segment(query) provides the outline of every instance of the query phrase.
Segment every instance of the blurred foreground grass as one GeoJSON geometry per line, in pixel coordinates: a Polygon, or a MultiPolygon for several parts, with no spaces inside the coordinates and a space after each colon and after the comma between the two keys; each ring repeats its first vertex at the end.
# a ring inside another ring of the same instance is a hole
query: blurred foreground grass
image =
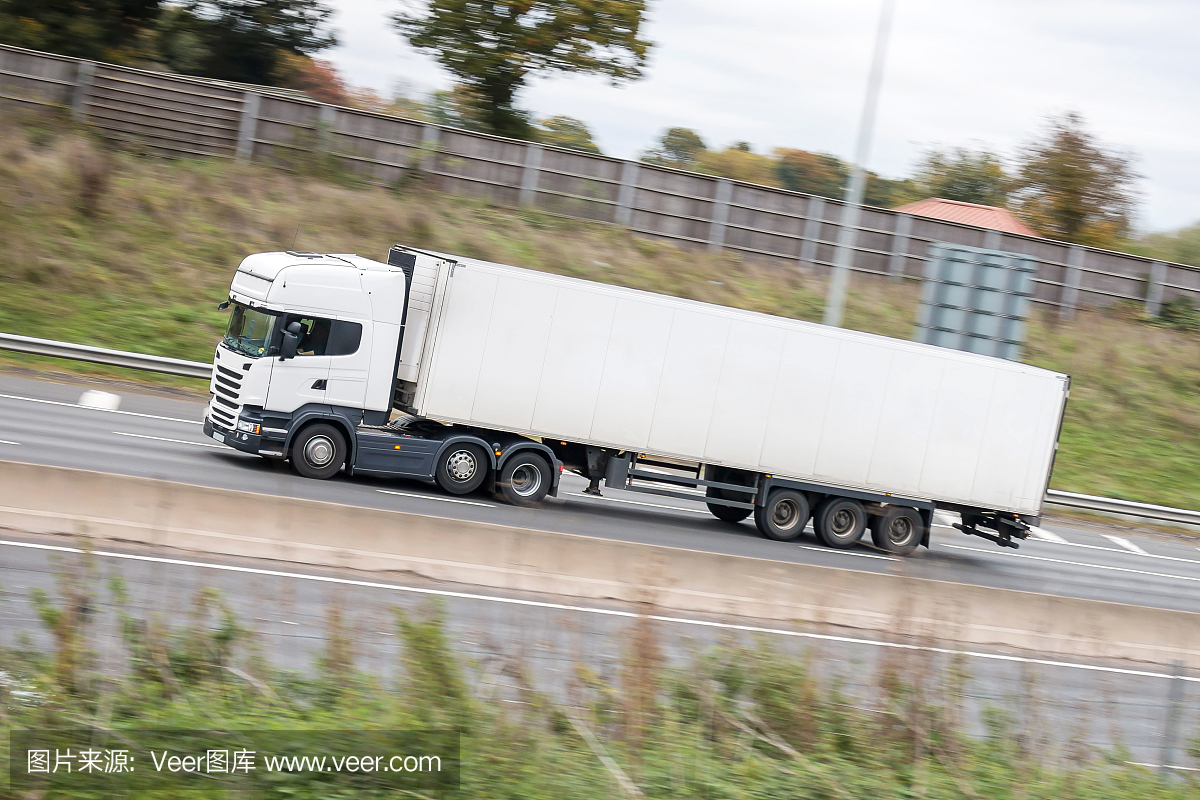
{"type": "MultiPolygon", "coordinates": [[[[684,252],[668,244],[637,238],[621,229],[428,192],[413,184],[389,189],[361,185],[318,164],[296,164],[291,171],[222,161],[168,161],[103,150],[88,134],[61,120],[5,114],[0,120],[0,239],[5,245],[0,277],[0,331],[206,361],[225,324],[225,314],[216,311],[239,260],[250,252],[285,249],[356,253],[381,259],[395,242],[807,320],[820,320],[824,283],[796,270],[748,261],[732,255],[684,252]]],[[[1040,314],[1031,321],[1026,357],[1030,363],[1072,374],[1072,393],[1052,483],[1054,488],[1200,509],[1200,333],[1152,326],[1124,306],[1107,312],[1084,312],[1070,325],[1040,314]]],[[[847,310],[847,327],[908,339],[915,317],[917,286],[854,275],[847,310]]],[[[3,363],[46,369],[130,377],[120,370],[0,353],[3,363]]],[[[140,374],[138,380],[198,388],[198,383],[140,374]]]]}
{"type": "MultiPolygon", "coordinates": [[[[554,680],[566,682],[551,694],[538,687],[533,662],[492,645],[473,643],[471,660],[463,659],[436,603],[415,612],[392,607],[390,624],[372,613],[366,628],[336,600],[325,604],[325,630],[318,636],[310,669],[288,673],[269,664],[269,637],[251,632],[214,589],[199,589],[190,606],[181,596],[174,616],[132,602],[119,575],[110,573],[102,589],[99,564],[86,554],[57,564],[58,597],[34,589],[31,599],[43,626],[43,648],[26,642],[0,654],[0,763],[8,756],[10,730],[91,729],[90,748],[138,747],[137,730],[220,732],[257,731],[461,730],[462,788],[438,793],[387,792],[365,776],[245,773],[228,792],[217,787],[130,795],[164,797],[314,798],[395,796],[580,800],[599,798],[790,798],[820,800],[903,798],[990,800],[1183,800],[1200,790],[1196,777],[1185,772],[1169,781],[1130,762],[1124,747],[1095,751],[1081,735],[1056,740],[1042,717],[1036,677],[985,709],[974,736],[965,706],[969,676],[964,657],[889,649],[855,693],[844,693],[834,681],[815,678],[819,649],[797,656],[782,653],[767,639],[736,641],[669,661],[663,653],[662,633],[647,615],[632,621],[614,674],[601,676],[581,661],[554,680]],[[388,635],[387,657],[355,652],[388,635]]],[[[47,797],[101,797],[78,782],[47,797]]],[[[0,773],[0,797],[18,797],[4,768],[0,773]]]]}

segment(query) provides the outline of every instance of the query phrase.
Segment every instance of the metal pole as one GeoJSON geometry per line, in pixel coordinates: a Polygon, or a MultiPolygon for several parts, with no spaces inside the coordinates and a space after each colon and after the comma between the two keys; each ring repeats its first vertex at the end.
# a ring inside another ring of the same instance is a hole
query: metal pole
{"type": "Polygon", "coordinates": [[[865,164],[869,153],[891,24],[896,0],[883,0],[866,95],[860,122],[853,166],[845,197],[833,267],[825,308],[824,323],[833,326],[841,326],[850,265],[852,261],[865,183],[865,164]]]}

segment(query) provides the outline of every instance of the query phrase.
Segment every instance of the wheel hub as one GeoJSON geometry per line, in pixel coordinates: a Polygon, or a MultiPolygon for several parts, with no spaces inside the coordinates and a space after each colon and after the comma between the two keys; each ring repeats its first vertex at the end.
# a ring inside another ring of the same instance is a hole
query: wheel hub
{"type": "Polygon", "coordinates": [[[460,482],[466,482],[472,478],[478,467],[475,457],[468,450],[461,450],[452,454],[446,462],[448,475],[454,480],[460,482]]]}
{"type": "Polygon", "coordinates": [[[889,539],[894,543],[900,545],[905,544],[911,538],[913,531],[913,527],[911,521],[904,517],[900,517],[894,520],[888,531],[889,539]]]}
{"type": "Polygon", "coordinates": [[[854,517],[849,511],[841,510],[836,513],[831,521],[831,526],[832,532],[836,535],[843,536],[847,534],[852,530],[854,523],[854,517]]]}
{"type": "Polygon", "coordinates": [[[318,468],[324,467],[331,463],[336,451],[334,444],[328,437],[319,435],[314,437],[305,445],[303,453],[306,461],[311,465],[318,468]]]}
{"type": "Polygon", "coordinates": [[[541,471],[531,464],[522,464],[515,469],[510,479],[510,484],[513,492],[522,497],[532,496],[539,490],[542,480],[541,471]]]}
{"type": "Polygon", "coordinates": [[[799,515],[796,504],[791,500],[783,500],[776,503],[772,513],[772,522],[780,529],[785,530],[795,525],[797,519],[799,515]]]}

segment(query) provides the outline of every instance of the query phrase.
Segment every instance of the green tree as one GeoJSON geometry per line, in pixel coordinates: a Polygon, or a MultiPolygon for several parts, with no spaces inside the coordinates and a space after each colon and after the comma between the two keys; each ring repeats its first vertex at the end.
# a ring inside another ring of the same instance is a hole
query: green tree
{"type": "Polygon", "coordinates": [[[776,161],[775,170],[781,186],[792,191],[807,193],[829,198],[841,198],[844,194],[850,171],[848,165],[836,157],[828,154],[807,152],[803,150],[780,148],[774,151],[776,161]]]}
{"type": "Polygon", "coordinates": [[[1200,222],[1173,232],[1162,232],[1145,235],[1135,244],[1134,251],[1162,260],[1194,266],[1200,266],[1200,222]]]}
{"type": "Polygon", "coordinates": [[[693,130],[681,127],[674,127],[667,130],[660,138],[658,145],[644,152],[640,160],[646,163],[680,169],[695,169],[697,158],[708,149],[702,138],[693,130]]]}
{"type": "Polygon", "coordinates": [[[591,132],[585,123],[569,116],[557,115],[542,121],[537,132],[537,139],[543,143],[574,150],[597,154],[602,153],[593,140],[591,132]]]}
{"type": "Polygon", "coordinates": [[[203,46],[203,56],[191,74],[232,81],[266,85],[282,85],[290,75],[283,69],[288,55],[309,55],[337,44],[336,36],[324,30],[332,11],[318,0],[191,0],[181,7],[192,17],[191,29],[203,46]]]}
{"type": "Polygon", "coordinates": [[[1001,159],[991,152],[959,147],[947,150],[931,150],[918,166],[914,181],[916,188],[925,196],[992,206],[1005,206],[1012,181],[1005,171],[1001,159]]]}
{"type": "Polygon", "coordinates": [[[417,49],[434,54],[440,64],[484,101],[485,119],[493,133],[524,138],[532,134],[529,118],[515,107],[516,95],[531,75],[562,73],[603,74],[617,82],[641,77],[650,43],[639,36],[646,9],[647,0],[428,0],[403,0],[404,8],[392,17],[395,27],[417,49]]]}
{"type": "Polygon", "coordinates": [[[479,132],[487,132],[489,129],[483,100],[468,87],[458,84],[450,90],[437,91],[430,95],[429,100],[425,105],[425,112],[430,122],[440,125],[479,132]]]}
{"type": "Polygon", "coordinates": [[[697,171],[745,182],[768,186],[779,186],[776,170],[776,163],[769,157],[759,154],[753,153],[746,142],[738,142],[721,151],[703,151],[698,155],[695,168],[697,171]]]}
{"type": "Polygon", "coordinates": [[[82,58],[122,63],[128,63],[145,56],[141,33],[159,14],[160,0],[0,0],[0,42],[82,58]]]}
{"type": "Polygon", "coordinates": [[[1074,112],[1048,119],[1046,134],[1025,147],[1019,157],[1013,202],[1018,213],[1043,235],[1075,243],[1106,247],[1116,246],[1129,235],[1135,200],[1133,184],[1139,177],[1133,167],[1131,155],[1105,149],[1085,128],[1083,118],[1074,112]]]}

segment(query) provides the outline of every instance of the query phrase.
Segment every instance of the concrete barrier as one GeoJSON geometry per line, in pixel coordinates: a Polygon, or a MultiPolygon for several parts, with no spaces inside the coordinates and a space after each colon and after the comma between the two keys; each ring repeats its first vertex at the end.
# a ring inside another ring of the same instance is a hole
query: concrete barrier
{"type": "Polygon", "coordinates": [[[1200,668],[1200,614],[1070,598],[886,574],[878,574],[718,554],[212,488],[97,472],[0,461],[0,526],[14,530],[136,542],[214,554],[242,556],[375,571],[404,571],[441,581],[586,598],[651,603],[663,609],[804,624],[829,625],[897,635],[930,637],[971,645],[1012,647],[1079,658],[1125,659],[1161,663],[1179,660],[1200,668]]]}

